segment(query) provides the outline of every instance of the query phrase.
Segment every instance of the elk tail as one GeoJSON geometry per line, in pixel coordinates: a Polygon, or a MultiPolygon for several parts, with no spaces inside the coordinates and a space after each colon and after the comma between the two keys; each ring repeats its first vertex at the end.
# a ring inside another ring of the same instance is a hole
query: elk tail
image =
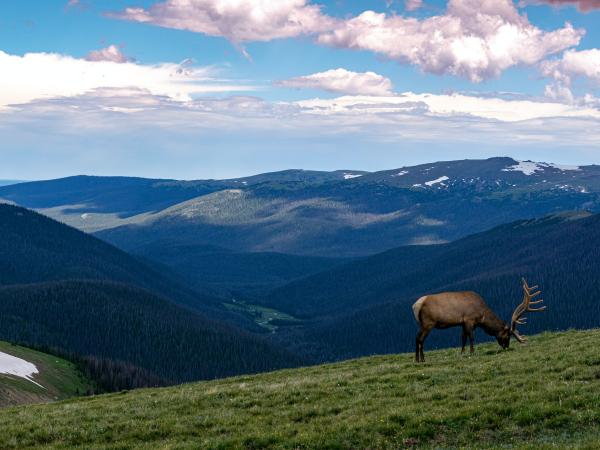
{"type": "Polygon", "coordinates": [[[412,307],[415,318],[418,323],[420,323],[420,312],[424,302],[427,297],[423,296],[424,297],[419,298],[413,305],[412,307]]]}

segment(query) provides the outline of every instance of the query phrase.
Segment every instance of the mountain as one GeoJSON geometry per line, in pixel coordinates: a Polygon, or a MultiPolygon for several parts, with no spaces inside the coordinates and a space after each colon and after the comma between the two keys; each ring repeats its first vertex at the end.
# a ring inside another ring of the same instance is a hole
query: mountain
{"type": "Polygon", "coordinates": [[[95,386],[91,380],[87,379],[75,364],[57,356],[0,341],[0,408],[15,405],[54,401],[85,394],[93,390],[95,386]]]}
{"type": "Polygon", "coordinates": [[[501,158],[441,162],[370,173],[355,171],[318,172],[292,170],[231,180],[179,181],[120,178],[80,177],[22,184],[0,188],[0,198],[31,208],[100,237],[126,250],[147,246],[155,247],[165,241],[185,246],[217,245],[241,253],[270,252],[327,257],[353,257],[373,254],[404,245],[448,242],[512,221],[572,210],[600,211],[600,166],[564,166],[501,158]]]}
{"type": "MultiPolygon", "coordinates": [[[[600,297],[600,287],[597,282],[600,277],[600,216],[587,213],[573,213],[511,223],[448,244],[403,247],[338,266],[330,270],[290,283],[255,301],[262,305],[279,310],[304,320],[302,327],[282,328],[278,338],[287,342],[290,347],[319,359],[339,359],[368,354],[407,351],[413,348],[416,329],[411,306],[421,295],[449,290],[474,290],[480,293],[497,313],[507,321],[522,296],[520,278],[524,276],[532,283],[540,284],[548,309],[547,313],[535,315],[525,329],[525,333],[554,329],[600,327],[600,310],[596,299],[600,297]]],[[[445,332],[435,331],[428,339],[428,345],[446,345],[450,342],[458,342],[459,334],[456,329],[445,332]]],[[[479,339],[486,337],[480,332],[479,339]]]]}
{"type": "Polygon", "coordinates": [[[175,279],[156,270],[137,259],[93,237],[34,212],[10,205],[0,205],[0,339],[52,351],[83,362],[87,369],[104,379],[112,377],[112,387],[133,387],[141,385],[168,383],[254,372],[299,364],[299,359],[260,338],[224,323],[220,319],[260,330],[253,322],[223,307],[221,299],[202,296],[177,284],[175,279]]]}
{"type": "Polygon", "coordinates": [[[0,410],[0,441],[6,450],[41,447],[101,449],[114,447],[125,448],[340,449],[431,449],[436,448],[487,449],[492,448],[537,449],[564,448],[597,449],[600,436],[598,416],[598,391],[600,331],[593,330],[584,332],[550,333],[532,337],[528,345],[503,351],[495,343],[477,346],[474,356],[461,356],[457,349],[428,352],[428,363],[416,365],[412,354],[380,356],[334,364],[157,389],[148,389],[42,405],[0,410]]]}
{"type": "Polygon", "coordinates": [[[153,213],[185,201],[223,190],[250,186],[260,183],[308,182],[313,183],[343,179],[346,172],[326,172],[295,170],[288,170],[235,179],[186,181],[166,179],[150,179],[131,177],[112,177],[76,176],[53,180],[22,183],[18,186],[6,186],[0,190],[0,199],[21,205],[27,208],[41,210],[49,215],[86,231],[109,228],[132,216],[153,213]]]}
{"type": "Polygon", "coordinates": [[[182,285],[175,275],[163,270],[159,271],[138,259],[100,240],[34,212],[22,208],[0,204],[0,285],[33,283],[71,279],[86,279],[110,281],[134,285],[157,293],[198,310],[208,311],[218,315],[224,312],[220,299],[201,295],[182,285]]]}

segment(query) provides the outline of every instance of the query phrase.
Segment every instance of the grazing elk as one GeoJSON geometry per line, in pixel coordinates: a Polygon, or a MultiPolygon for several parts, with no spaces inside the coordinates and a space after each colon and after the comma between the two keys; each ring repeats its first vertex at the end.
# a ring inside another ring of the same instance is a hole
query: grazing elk
{"type": "Polygon", "coordinates": [[[412,308],[416,319],[420,326],[416,339],[416,362],[424,362],[423,344],[425,339],[433,328],[443,329],[458,326],[462,326],[462,351],[464,353],[467,337],[470,341],[470,352],[474,353],[474,329],[480,327],[489,335],[496,337],[500,346],[505,349],[509,347],[511,334],[522,344],[526,339],[517,332],[517,325],[524,325],[526,318],[522,316],[527,312],[539,312],[545,310],[545,306],[532,309],[531,305],[542,303],[542,299],[532,301],[533,298],[538,296],[542,291],[536,291],[538,286],[529,287],[525,279],[523,281],[524,298],[522,303],[516,308],[512,316],[510,325],[499,319],[480,296],[474,292],[446,292],[433,295],[427,295],[419,298],[412,308]]]}

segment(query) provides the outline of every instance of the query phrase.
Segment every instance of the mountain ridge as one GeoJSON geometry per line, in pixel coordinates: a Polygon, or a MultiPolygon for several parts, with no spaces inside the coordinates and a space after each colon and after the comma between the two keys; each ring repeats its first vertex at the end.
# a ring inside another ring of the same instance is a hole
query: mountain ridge
{"type": "Polygon", "coordinates": [[[256,335],[251,331],[264,332],[253,321],[223,305],[222,299],[204,296],[179,285],[173,280],[134,257],[98,239],[32,211],[16,206],[0,205],[0,339],[40,349],[49,349],[70,359],[83,361],[103,379],[108,379],[109,389],[122,389],[258,371],[301,364],[302,359],[256,335]]]}

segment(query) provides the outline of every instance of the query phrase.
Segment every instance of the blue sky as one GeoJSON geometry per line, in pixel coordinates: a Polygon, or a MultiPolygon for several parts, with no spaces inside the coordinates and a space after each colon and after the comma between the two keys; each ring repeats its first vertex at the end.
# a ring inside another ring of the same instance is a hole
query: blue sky
{"type": "Polygon", "coordinates": [[[501,155],[566,163],[600,163],[598,87],[600,83],[600,10],[595,0],[516,2],[508,0],[425,0],[408,7],[406,1],[366,0],[283,0],[276,11],[263,0],[102,0],[39,0],[0,2],[0,79],[5,91],[0,96],[0,179],[41,179],[75,174],[130,175],[175,178],[229,177],[285,168],[375,170],[441,159],[477,158],[501,155]]]}

